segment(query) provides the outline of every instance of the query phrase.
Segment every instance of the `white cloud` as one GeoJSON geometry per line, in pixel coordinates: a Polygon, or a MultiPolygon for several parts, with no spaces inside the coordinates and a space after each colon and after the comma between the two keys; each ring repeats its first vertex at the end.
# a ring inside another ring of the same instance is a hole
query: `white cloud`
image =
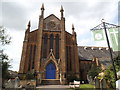
{"type": "Polygon", "coordinates": [[[115,0],[113,3],[113,0],[102,1],[100,0],[87,0],[86,2],[82,0],[77,0],[71,1],[66,0],[62,2],[63,1],[56,1],[55,0],[49,1],[43,1],[23,0],[13,1],[15,0],[9,0],[14,2],[9,3],[7,0],[6,4],[4,0],[4,10],[2,11],[4,15],[3,16],[4,26],[9,29],[8,30],[10,34],[11,37],[12,35],[12,41],[11,45],[6,48],[6,51],[10,57],[11,58],[14,60],[12,62],[13,68],[11,69],[19,71],[18,70],[21,57],[22,47],[22,46],[24,38],[24,32],[29,20],[31,21],[32,30],[36,29],[38,27],[38,23],[40,12],[41,14],[40,7],[41,9],[41,4],[44,3],[45,9],[45,17],[51,14],[55,14],[59,19],[60,17],[60,9],[61,5],[63,5],[64,11],[64,15],[66,19],[66,30],[71,33],[72,31],[72,24],[74,24],[77,35],[78,45],[83,46],[83,45],[88,46],[107,46],[105,41],[99,42],[97,42],[93,41],[90,29],[91,29],[101,23],[101,19],[103,18],[108,22],[117,24],[116,21],[118,9],[117,8],[117,0],[115,0]],[[55,1],[55,2],[51,2],[54,1],[55,1]]]}
{"type": "Polygon", "coordinates": [[[14,70],[18,71],[19,69],[19,65],[21,57],[22,49],[23,44],[22,46],[24,38],[24,32],[22,31],[17,31],[12,29],[8,29],[7,27],[7,33],[10,34],[8,35],[12,37],[10,45],[6,46],[5,49],[5,53],[7,53],[10,59],[12,59],[11,63],[12,67],[11,69],[14,70]]]}
{"type": "Polygon", "coordinates": [[[105,41],[96,41],[94,45],[95,46],[104,47],[108,47],[107,42],[108,41],[103,40],[105,41]]]}
{"type": "Polygon", "coordinates": [[[90,39],[81,39],[83,40],[78,40],[79,42],[77,43],[81,46],[92,46],[87,44],[90,44],[92,40],[90,39]]]}

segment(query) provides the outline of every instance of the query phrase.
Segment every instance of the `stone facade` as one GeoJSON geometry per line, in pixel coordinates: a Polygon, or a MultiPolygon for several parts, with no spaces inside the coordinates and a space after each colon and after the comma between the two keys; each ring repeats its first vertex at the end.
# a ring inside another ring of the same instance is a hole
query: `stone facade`
{"type": "Polygon", "coordinates": [[[31,31],[30,28],[31,26],[29,21],[28,26],[28,27],[25,33],[25,37],[23,42],[23,46],[21,59],[19,73],[25,73],[32,72],[34,69],[37,73],[37,78],[42,80],[43,79],[48,79],[49,76],[47,72],[47,67],[51,62],[55,68],[55,75],[54,79],[59,79],[61,82],[61,84],[65,84],[66,83],[68,78],[66,77],[68,76],[72,73],[78,78],[79,78],[80,72],[79,68],[78,49],[77,45],[76,32],[74,31],[74,27],[72,24],[72,34],[68,33],[65,29],[65,19],[63,13],[64,11],[62,5],[60,10],[61,14],[61,18],[60,19],[54,15],[52,14],[45,18],[44,17],[44,5],[42,5],[41,10],[41,14],[39,18],[39,20],[38,29],[31,31]]]}
{"type": "MultiPolygon", "coordinates": [[[[38,28],[36,29],[31,31],[30,27],[31,27],[30,21],[28,24],[28,27],[25,32],[25,37],[23,42],[23,46],[20,65],[19,71],[20,75],[26,73],[36,71],[37,75],[38,82],[36,83],[47,82],[47,80],[52,79],[52,83],[54,78],[57,82],[60,81],[60,84],[66,84],[68,80],[69,81],[71,74],[73,78],[73,75],[80,80],[85,82],[86,83],[88,82],[87,78],[87,74],[90,69],[92,64],[96,64],[97,66],[101,66],[103,70],[104,69],[111,64],[110,58],[109,51],[107,47],[93,47],[81,46],[77,46],[77,42],[76,33],[74,30],[74,25],[71,26],[72,34],[66,31],[65,28],[65,20],[63,7],[62,6],[60,11],[61,15],[61,18],[56,17],[54,14],[49,15],[48,17],[44,18],[44,5],[42,5],[41,10],[41,14],[39,18],[38,28]]],[[[117,56],[119,54],[116,52],[111,52],[113,53],[113,57],[117,56]]]]}

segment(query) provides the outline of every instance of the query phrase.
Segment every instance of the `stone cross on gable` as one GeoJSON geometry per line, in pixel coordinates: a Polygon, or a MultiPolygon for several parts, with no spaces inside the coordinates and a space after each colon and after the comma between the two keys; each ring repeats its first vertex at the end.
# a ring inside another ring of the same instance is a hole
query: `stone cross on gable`
{"type": "Polygon", "coordinates": [[[53,52],[53,49],[50,49],[50,52],[53,52]]]}

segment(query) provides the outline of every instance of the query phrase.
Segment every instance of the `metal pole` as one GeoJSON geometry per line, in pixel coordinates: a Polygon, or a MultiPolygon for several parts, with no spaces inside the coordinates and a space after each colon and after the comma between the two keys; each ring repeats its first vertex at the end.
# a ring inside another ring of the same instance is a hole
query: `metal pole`
{"type": "Polygon", "coordinates": [[[112,52],[111,50],[109,41],[106,29],[105,22],[103,20],[103,25],[105,32],[106,37],[109,50],[110,56],[112,63],[114,75],[116,82],[117,80],[117,76],[115,67],[113,59],[112,52]]]}

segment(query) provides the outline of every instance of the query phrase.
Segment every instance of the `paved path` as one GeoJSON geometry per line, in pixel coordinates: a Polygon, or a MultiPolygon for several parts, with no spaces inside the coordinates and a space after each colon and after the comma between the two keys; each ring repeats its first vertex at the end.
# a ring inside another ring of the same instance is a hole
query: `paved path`
{"type": "Polygon", "coordinates": [[[37,86],[36,88],[40,88],[40,90],[56,90],[57,87],[57,90],[68,90],[68,88],[71,88],[67,85],[39,85],[41,86],[37,86]]]}

